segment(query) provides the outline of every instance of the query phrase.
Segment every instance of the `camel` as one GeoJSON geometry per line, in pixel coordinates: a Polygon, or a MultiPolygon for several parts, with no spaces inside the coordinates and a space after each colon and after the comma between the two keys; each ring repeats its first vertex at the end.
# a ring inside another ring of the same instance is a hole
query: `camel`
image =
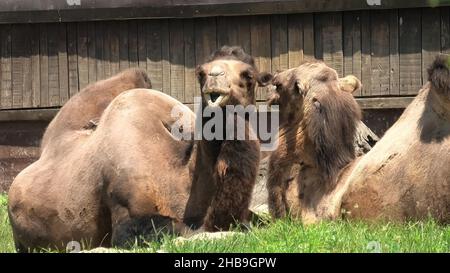
{"type": "Polygon", "coordinates": [[[152,89],[151,82],[147,74],[144,70],[135,68],[125,70],[110,78],[93,83],[84,88],[70,99],[58,112],[47,128],[41,142],[41,151],[50,142],[64,134],[83,129],[91,129],[95,127],[101,115],[110,102],[121,93],[128,90],[136,88],[143,88],[152,89]]]}
{"type": "MultiPolygon", "coordinates": [[[[348,92],[342,92],[336,71],[321,62],[307,62],[296,68],[284,71],[274,75],[273,82],[276,88],[268,101],[272,104],[279,104],[281,109],[289,115],[290,121],[281,125],[279,136],[279,147],[270,156],[268,173],[269,209],[274,218],[284,217],[288,211],[307,224],[316,223],[323,220],[346,219],[361,219],[371,221],[395,221],[400,222],[421,220],[431,217],[441,223],[450,223],[450,138],[450,77],[447,56],[439,55],[428,70],[428,80],[414,100],[406,109],[399,119],[374,146],[367,154],[357,157],[353,146],[349,140],[355,134],[360,118],[360,110],[353,96],[348,92]],[[299,166],[294,181],[290,181],[286,177],[294,166],[299,166]]],[[[360,88],[356,83],[352,89],[360,88]]]]}
{"type": "MultiPolygon", "coordinates": [[[[42,156],[18,175],[10,188],[8,209],[17,251],[28,251],[41,248],[64,249],[69,241],[83,242],[86,248],[115,246],[128,247],[130,242],[157,239],[160,231],[180,233],[201,228],[207,231],[226,230],[237,222],[245,222],[249,216],[248,207],[259,164],[259,142],[252,140],[195,140],[177,139],[171,129],[180,119],[172,113],[173,109],[182,109],[183,117],[193,124],[196,115],[180,102],[165,94],[151,89],[137,88],[121,93],[102,106],[104,110],[96,108],[75,122],[78,129],[69,132],[61,125],[48,127],[54,131],[42,148],[42,156]],[[87,122],[101,114],[94,126],[79,126],[87,122]]],[[[211,55],[207,62],[196,69],[201,91],[203,109],[207,106],[224,111],[226,106],[255,104],[255,86],[267,84],[271,79],[256,69],[253,59],[240,48],[225,46],[211,55]]],[[[80,94],[78,103],[69,101],[61,110],[54,123],[63,123],[81,111],[80,106],[85,102],[80,94]]],[[[183,133],[189,135],[194,133],[194,126],[186,126],[183,133]]],[[[203,124],[210,118],[204,117],[199,123],[203,124]]]]}

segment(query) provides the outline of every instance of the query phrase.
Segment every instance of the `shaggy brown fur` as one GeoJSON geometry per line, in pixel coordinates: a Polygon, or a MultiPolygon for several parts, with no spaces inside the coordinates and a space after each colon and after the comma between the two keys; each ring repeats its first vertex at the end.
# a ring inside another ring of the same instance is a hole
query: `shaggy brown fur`
{"type": "MultiPolygon", "coordinates": [[[[271,160],[272,167],[269,171],[269,188],[273,200],[269,202],[272,214],[276,217],[283,216],[287,208],[285,204],[279,201],[287,187],[280,186],[283,173],[276,167],[293,165],[301,159],[302,166],[296,179],[299,201],[299,214],[305,223],[317,222],[323,219],[337,219],[343,211],[345,217],[364,219],[381,219],[401,221],[423,219],[431,216],[442,223],[450,222],[450,171],[448,167],[450,163],[450,100],[448,92],[450,86],[447,56],[438,56],[428,71],[430,82],[424,85],[416,98],[399,119],[385,135],[367,154],[352,161],[348,147],[342,138],[349,135],[355,130],[350,130],[348,134],[344,131],[355,126],[348,123],[352,115],[355,124],[358,117],[357,112],[351,109],[337,108],[327,108],[336,111],[343,111],[348,113],[327,112],[348,125],[330,126],[331,131],[321,134],[308,134],[308,126],[302,128],[302,124],[310,125],[305,118],[310,116],[307,112],[317,106],[313,103],[308,107],[308,99],[302,103],[302,112],[294,114],[303,117],[297,124],[286,125],[286,131],[295,130],[296,143],[307,143],[311,136],[318,138],[298,150],[294,157],[282,144],[271,160]],[[311,164],[323,152],[318,152],[318,145],[324,142],[325,136],[337,136],[336,145],[344,149],[333,151],[343,153],[344,157],[325,157],[325,162],[334,162],[332,172],[328,172],[318,164],[311,164]],[[323,174],[331,173],[330,180],[325,183],[331,187],[324,187],[323,174]]],[[[321,88],[322,94],[327,94],[336,101],[342,101],[341,94],[332,91],[334,84],[325,85],[317,81],[309,86],[308,91],[321,88]]],[[[310,68],[297,74],[299,79],[303,79],[311,73],[321,77],[322,72],[310,68]]],[[[325,127],[329,126],[327,115],[323,115],[315,125],[325,127]]],[[[282,135],[280,143],[292,143],[289,138],[282,135]]],[[[329,106],[318,99],[319,108],[329,106]]],[[[327,132],[325,128],[315,130],[313,125],[313,132],[327,132]]],[[[326,66],[322,64],[322,69],[329,70],[326,66]]]]}
{"type": "Polygon", "coordinates": [[[283,217],[287,211],[286,204],[286,196],[287,184],[281,181],[288,181],[286,174],[290,174],[294,164],[299,164],[302,170],[307,170],[317,175],[314,182],[325,190],[334,187],[338,171],[354,159],[355,155],[354,138],[349,136],[355,135],[357,124],[360,118],[360,109],[351,94],[341,91],[337,74],[334,70],[319,62],[307,62],[296,68],[285,71],[275,75],[273,82],[277,89],[268,103],[272,104],[276,103],[280,104],[282,119],[279,137],[279,145],[276,151],[272,153],[270,160],[268,185],[269,195],[269,207],[274,217],[283,217]]]}
{"type": "MultiPolygon", "coordinates": [[[[257,174],[260,156],[259,149],[259,142],[255,140],[217,140],[212,142],[200,141],[198,144],[216,152],[210,162],[215,162],[214,178],[217,189],[216,194],[207,213],[204,224],[206,230],[210,231],[228,229],[232,223],[245,221],[248,216],[248,208],[257,174]]],[[[223,96],[221,107],[226,116],[224,105],[244,105],[255,104],[255,88],[257,83],[264,85],[272,76],[259,72],[255,66],[253,58],[247,54],[239,47],[229,47],[225,46],[213,54],[207,63],[197,68],[197,73],[201,87],[204,108],[208,105],[207,95],[219,94],[223,96]]],[[[249,139],[250,127],[245,120],[246,130],[246,139],[249,139]]],[[[204,118],[203,125],[207,122],[208,118],[204,118]]],[[[235,124],[239,117],[235,116],[235,124]]],[[[235,131],[236,127],[231,129],[235,131]]]]}
{"type": "MultiPolygon", "coordinates": [[[[112,100],[103,112],[95,130],[74,130],[70,133],[59,134],[55,132],[44,147],[40,159],[21,172],[14,181],[9,192],[9,213],[17,248],[22,251],[43,247],[62,248],[71,240],[85,242],[88,247],[117,245],[126,247],[129,242],[140,238],[154,239],[161,229],[179,233],[191,228],[196,229],[204,224],[206,230],[226,229],[237,221],[245,221],[248,211],[249,196],[255,180],[259,158],[258,141],[227,141],[217,140],[179,141],[174,138],[170,130],[179,117],[172,117],[171,112],[174,107],[180,107],[188,119],[194,122],[194,113],[174,99],[158,91],[143,89],[133,89],[122,93],[112,100]]],[[[239,60],[239,54],[248,57],[240,50],[234,48],[231,52],[239,52],[236,57],[229,56],[213,60],[198,68],[204,101],[206,95],[220,91],[223,96],[222,102],[218,107],[222,108],[227,105],[254,103],[254,89],[260,74],[255,67],[239,60]]],[[[92,119],[96,115],[88,115],[79,126],[92,119]]],[[[79,101],[77,105],[82,108],[85,101],[79,101]]],[[[183,129],[193,134],[192,127],[183,129]]],[[[74,112],[80,111],[74,105],[74,112]]]]}

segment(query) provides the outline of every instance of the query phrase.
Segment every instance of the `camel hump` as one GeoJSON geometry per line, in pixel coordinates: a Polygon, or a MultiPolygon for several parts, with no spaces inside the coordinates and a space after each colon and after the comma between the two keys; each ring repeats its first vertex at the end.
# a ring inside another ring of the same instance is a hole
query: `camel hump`
{"type": "Polygon", "coordinates": [[[428,80],[431,82],[432,86],[438,90],[448,93],[448,91],[450,88],[450,73],[449,69],[450,61],[450,56],[445,54],[440,54],[436,56],[434,61],[428,69],[428,80]]]}

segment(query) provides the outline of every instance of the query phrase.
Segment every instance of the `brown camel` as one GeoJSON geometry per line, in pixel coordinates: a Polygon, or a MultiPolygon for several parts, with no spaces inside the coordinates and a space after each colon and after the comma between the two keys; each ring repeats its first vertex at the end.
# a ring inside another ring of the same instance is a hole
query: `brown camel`
{"type": "MultiPolygon", "coordinates": [[[[122,93],[112,100],[103,112],[95,110],[82,121],[87,122],[101,112],[101,116],[95,130],[78,130],[51,138],[44,147],[40,159],[21,172],[14,181],[9,192],[9,213],[16,245],[19,252],[43,247],[62,248],[70,241],[84,242],[86,247],[107,246],[111,245],[124,246],[136,239],[154,239],[160,231],[181,232],[188,228],[196,229],[202,226],[209,231],[227,229],[237,221],[246,221],[250,196],[257,173],[259,158],[259,145],[258,141],[208,140],[177,140],[170,129],[180,118],[171,114],[175,107],[183,110],[184,117],[193,122],[196,116],[187,107],[169,96],[155,90],[143,89],[133,89],[122,93]]],[[[223,111],[226,105],[247,105],[255,102],[254,92],[261,75],[257,70],[251,57],[238,47],[224,47],[212,55],[208,61],[197,69],[204,108],[208,104],[223,111]]],[[[193,126],[187,126],[184,133],[193,134],[193,126]]],[[[77,105],[73,105],[72,111],[79,112],[77,105]]]]}
{"type": "MultiPolygon", "coordinates": [[[[300,216],[305,223],[312,223],[325,219],[335,219],[341,217],[374,220],[405,221],[410,220],[420,220],[430,216],[443,223],[450,222],[450,138],[450,77],[447,57],[438,56],[429,69],[429,80],[400,118],[386,133],[383,137],[366,155],[356,158],[354,147],[349,140],[356,133],[361,111],[350,93],[339,91],[340,82],[335,71],[321,62],[310,62],[275,75],[273,81],[277,88],[269,102],[280,106],[290,116],[290,122],[281,125],[279,147],[270,157],[268,186],[269,194],[269,207],[272,215],[276,218],[284,216],[289,209],[294,208],[293,214],[300,216]],[[296,165],[300,166],[294,183],[285,181],[290,169],[296,165]],[[293,203],[292,196],[297,197],[293,203]]],[[[355,83],[353,89],[360,88],[355,83]]]]}

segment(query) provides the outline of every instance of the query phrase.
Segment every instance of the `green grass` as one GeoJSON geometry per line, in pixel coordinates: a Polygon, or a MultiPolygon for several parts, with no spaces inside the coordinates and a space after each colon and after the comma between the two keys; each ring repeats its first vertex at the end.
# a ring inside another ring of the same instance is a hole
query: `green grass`
{"type": "Polygon", "coordinates": [[[4,195],[0,194],[0,253],[9,252],[14,252],[14,247],[11,228],[9,222],[7,211],[7,199],[6,195],[4,195]]]}
{"type": "MultiPolygon", "coordinates": [[[[130,250],[136,252],[154,252],[161,248],[169,252],[289,252],[293,253],[302,252],[373,252],[379,246],[381,252],[443,252],[450,253],[450,226],[441,226],[431,220],[424,222],[401,224],[386,223],[382,224],[372,224],[360,222],[348,222],[344,221],[328,222],[310,226],[304,226],[298,221],[286,219],[255,228],[248,232],[236,234],[223,239],[190,241],[180,244],[174,244],[173,237],[165,236],[162,241],[149,243],[147,247],[135,247],[130,250]]],[[[11,231],[6,210],[6,197],[0,194],[0,252],[13,252],[14,250],[11,231]]]]}

